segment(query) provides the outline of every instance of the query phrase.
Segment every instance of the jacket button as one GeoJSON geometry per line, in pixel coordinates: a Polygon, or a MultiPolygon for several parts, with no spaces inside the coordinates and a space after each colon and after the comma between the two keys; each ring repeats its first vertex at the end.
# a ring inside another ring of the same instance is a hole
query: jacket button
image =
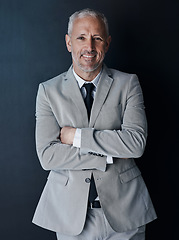
{"type": "Polygon", "coordinates": [[[90,183],[91,181],[91,179],[90,178],[86,178],[85,181],[86,183],[90,183]]]}

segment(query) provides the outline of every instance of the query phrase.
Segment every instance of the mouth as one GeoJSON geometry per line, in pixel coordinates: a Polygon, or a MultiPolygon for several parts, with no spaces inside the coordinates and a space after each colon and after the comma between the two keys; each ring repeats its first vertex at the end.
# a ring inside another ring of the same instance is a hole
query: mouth
{"type": "Polygon", "coordinates": [[[90,60],[94,59],[97,55],[97,52],[93,50],[94,51],[89,52],[91,51],[85,51],[81,52],[81,57],[85,58],[85,59],[90,61],[90,60]]]}
{"type": "Polygon", "coordinates": [[[96,57],[96,54],[82,54],[81,56],[84,60],[89,62],[93,61],[96,57]]]}
{"type": "Polygon", "coordinates": [[[92,58],[96,56],[97,55],[82,55],[83,57],[88,58],[92,58]]]}

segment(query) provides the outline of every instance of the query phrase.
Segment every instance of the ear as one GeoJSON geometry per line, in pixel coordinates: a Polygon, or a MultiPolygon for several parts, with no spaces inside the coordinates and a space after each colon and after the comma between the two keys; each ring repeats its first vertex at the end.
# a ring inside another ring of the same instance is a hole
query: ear
{"type": "Polygon", "coordinates": [[[71,39],[69,35],[67,33],[65,36],[66,45],[69,52],[71,52],[71,39]]]}
{"type": "Polygon", "coordinates": [[[112,37],[111,39],[111,36],[108,36],[106,40],[105,53],[108,51],[112,37]]]}

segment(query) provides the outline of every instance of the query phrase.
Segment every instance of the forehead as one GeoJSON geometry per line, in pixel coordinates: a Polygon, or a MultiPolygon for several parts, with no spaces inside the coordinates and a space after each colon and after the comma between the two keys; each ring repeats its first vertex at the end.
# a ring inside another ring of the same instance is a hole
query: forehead
{"type": "Polygon", "coordinates": [[[75,34],[87,34],[89,33],[102,35],[106,35],[105,25],[101,19],[96,17],[86,16],[87,17],[78,18],[74,20],[72,31],[72,35],[75,34]]]}

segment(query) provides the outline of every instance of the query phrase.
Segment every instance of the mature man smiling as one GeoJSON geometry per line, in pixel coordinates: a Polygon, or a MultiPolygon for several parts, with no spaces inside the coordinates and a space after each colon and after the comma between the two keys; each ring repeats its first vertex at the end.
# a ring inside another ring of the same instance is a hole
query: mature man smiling
{"type": "Polygon", "coordinates": [[[50,80],[40,84],[37,97],[36,114],[36,143],[38,156],[43,168],[50,171],[49,177],[36,210],[33,221],[37,225],[56,232],[58,240],[71,240],[75,239],[88,240],[130,240],[145,240],[145,227],[147,223],[155,219],[156,215],[148,192],[140,172],[134,160],[142,155],[145,149],[147,134],[147,125],[144,107],[142,91],[136,75],[124,73],[113,69],[108,69],[103,63],[105,54],[108,50],[111,40],[109,33],[107,20],[103,14],[90,9],[85,9],[74,13],[70,18],[66,38],[66,47],[71,54],[73,63],[69,70],[50,80]]]}
{"type": "Polygon", "coordinates": [[[101,19],[89,16],[87,16],[82,19],[77,17],[73,23],[73,28],[69,30],[69,34],[66,35],[66,42],[68,51],[72,53],[73,65],[75,71],[78,75],[84,79],[89,81],[93,80],[100,71],[102,66],[103,60],[106,52],[107,52],[110,42],[111,38],[108,34],[106,30],[105,26],[101,19]]]}

